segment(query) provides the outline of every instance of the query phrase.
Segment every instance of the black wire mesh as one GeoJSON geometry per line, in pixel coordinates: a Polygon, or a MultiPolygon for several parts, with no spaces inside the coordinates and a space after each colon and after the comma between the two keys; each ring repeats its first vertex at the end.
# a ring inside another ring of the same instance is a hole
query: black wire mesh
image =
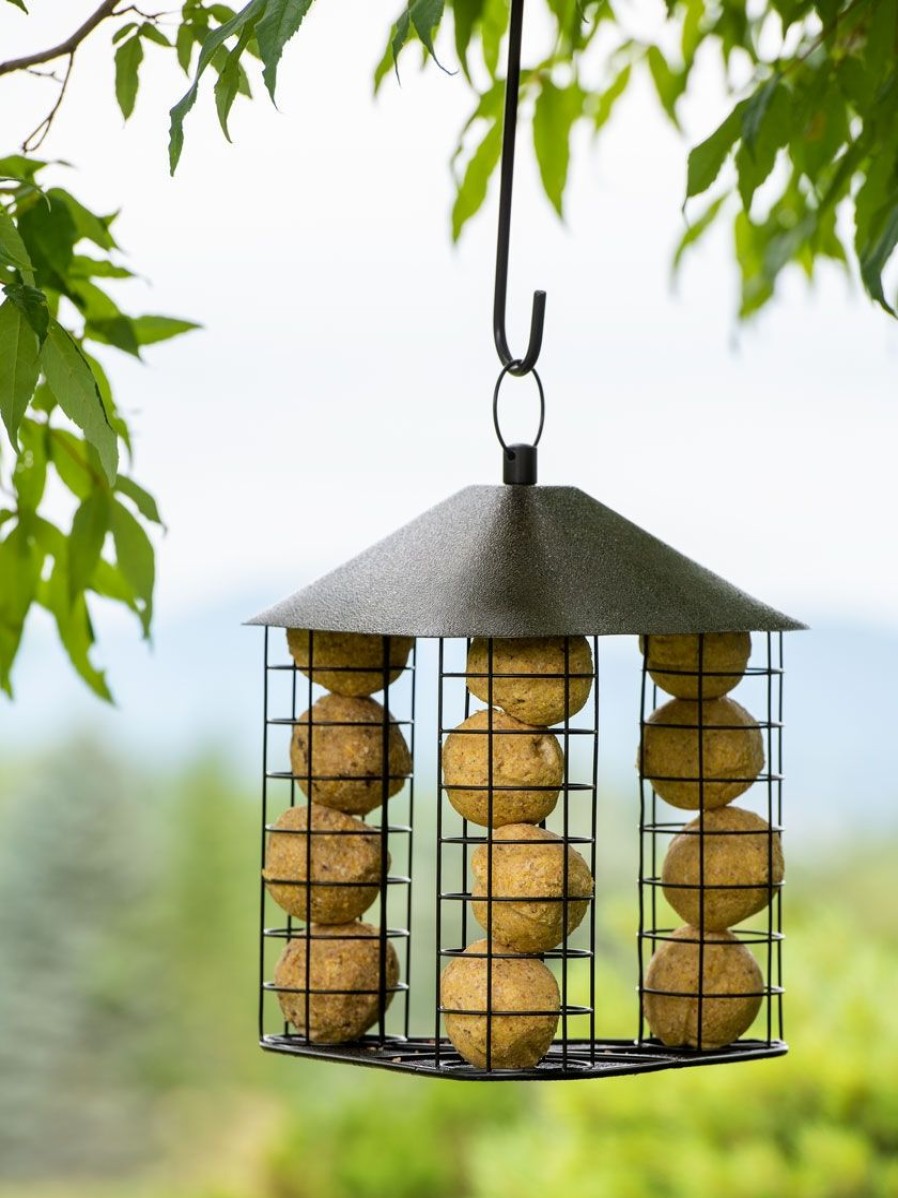
{"type": "MultiPolygon", "coordinates": [[[[754,1038],[733,1037],[730,1053],[757,1052],[768,1055],[784,1052],[782,962],[782,875],[779,843],[782,831],[783,633],[755,634],[751,661],[736,689],[740,703],[747,702],[754,718],[745,726],[716,722],[706,714],[713,702],[702,693],[712,679],[730,672],[705,670],[706,636],[698,635],[698,670],[664,668],[665,675],[697,679],[696,723],[662,720],[662,729],[684,732],[697,761],[697,769],[667,773],[650,767],[646,753],[647,731],[659,713],[659,701],[672,698],[653,682],[649,670],[651,637],[645,637],[642,675],[639,761],[640,783],[640,816],[638,984],[640,998],[637,1043],[649,1047],[661,1045],[645,1009],[654,1003],[655,1023],[679,1026],[683,1043],[673,1046],[676,1051],[696,1058],[715,1048],[713,1022],[739,1023],[739,1012],[759,1008],[741,1031],[755,1031],[754,1038]],[[739,738],[752,736],[758,729],[763,740],[764,766],[758,771],[710,770],[705,761],[716,734],[739,738]],[[724,880],[723,851],[730,838],[763,839],[763,867],[759,873],[740,881],[724,880]],[[651,984],[649,957],[670,944],[696,946],[697,951],[679,949],[682,983],[651,984]],[[678,836],[697,840],[697,876],[678,882],[665,872],[678,836]],[[691,823],[675,817],[679,808],[662,799],[655,787],[670,783],[695,785],[698,801],[690,804],[691,823]],[[727,961],[718,950],[731,954],[730,964],[747,949],[762,969],[757,985],[735,985],[727,961]],[[734,803],[712,804],[710,790],[717,784],[732,784],[740,791],[734,803]],[[745,827],[713,827],[720,810],[744,818],[745,827]],[[747,915],[733,908],[732,895],[751,896],[747,915]],[[698,920],[683,920],[683,900],[690,900],[698,920]],[[714,911],[716,903],[720,912],[734,911],[732,921],[714,911]]],[[[670,1044],[671,1027],[661,1028],[670,1044]]]]}
{"type": "MultiPolygon", "coordinates": [[[[409,1038],[409,977],[411,956],[413,825],[414,821],[415,683],[414,647],[403,667],[392,666],[391,637],[382,638],[381,713],[362,720],[316,718],[316,702],[327,694],[316,678],[315,633],[309,635],[308,667],[302,671],[266,627],[265,635],[260,932],[259,1036],[264,1048],[316,1051],[322,1023],[341,1016],[339,997],[354,1005],[369,996],[377,1001],[351,1013],[368,1033],[365,1040],[382,1046],[409,1038]],[[322,784],[344,781],[346,777],[316,767],[316,749],[326,728],[362,734],[369,754],[373,746],[369,728],[380,741],[380,765],[369,763],[362,752],[352,773],[353,784],[376,788],[371,811],[350,813],[334,807],[352,827],[314,826],[322,784]],[[340,844],[344,837],[377,846],[376,878],[346,879],[325,876],[335,868],[327,859],[326,840],[340,844]],[[331,891],[361,894],[359,918],[330,917],[317,923],[311,918],[331,891]],[[275,838],[301,837],[300,857],[293,855],[291,877],[266,868],[275,838]],[[368,952],[346,985],[339,984],[342,964],[368,941],[376,941],[376,968],[368,952]],[[412,766],[409,772],[391,773],[396,729],[405,737],[412,766]],[[305,768],[298,768],[289,747],[298,736],[305,749],[305,768]],[[288,965],[297,976],[295,986],[275,975],[288,965]],[[284,827],[282,821],[302,806],[297,826],[284,827]],[[290,769],[270,769],[272,761],[292,764],[290,769]],[[366,910],[377,893],[373,916],[366,910]],[[300,909],[302,919],[285,908],[300,909]],[[365,985],[364,972],[374,977],[365,985]]],[[[327,673],[372,674],[372,666],[328,666],[327,673]]]]}
{"type": "MultiPolygon", "coordinates": [[[[452,804],[452,787],[440,786],[436,803],[434,846],[419,844],[420,866],[433,867],[433,895],[419,893],[414,905],[433,907],[435,999],[429,1029],[411,1028],[413,779],[365,818],[366,827],[380,834],[379,895],[372,917],[379,951],[375,986],[315,986],[314,944],[317,928],[280,910],[262,883],[259,1023],[262,1046],[273,1051],[464,1080],[553,1080],[643,1072],[773,1056],[786,1051],[782,1038],[781,882],[774,880],[774,839],[782,825],[782,634],[760,634],[755,637],[755,657],[740,686],[739,698],[749,694],[765,739],[766,764],[745,799],[766,812],[769,901],[762,913],[734,932],[734,942],[752,952],[764,964],[764,983],[755,990],[730,992],[727,999],[758,998],[763,1006],[748,1037],[719,1047],[701,1039],[705,1012],[720,998],[706,977],[705,940],[706,845],[714,833],[704,826],[704,736],[716,730],[699,715],[697,730],[699,762],[695,775],[677,779],[697,784],[699,865],[699,904],[698,943],[697,985],[662,991],[666,999],[694,1004],[699,1033],[697,1045],[664,1043],[652,1034],[642,1007],[660,989],[647,983],[649,955],[674,939],[676,919],[668,914],[660,861],[667,843],[687,825],[682,812],[667,808],[645,775],[643,742],[649,715],[661,698],[644,668],[638,757],[640,777],[637,1033],[633,1040],[602,1037],[596,949],[596,899],[591,893],[580,925],[553,947],[526,954],[503,945],[494,931],[503,905],[521,902],[518,896],[494,892],[494,864],[503,850],[531,843],[494,828],[495,808],[514,787],[496,780],[496,736],[550,735],[557,740],[564,766],[556,805],[537,825],[557,836],[563,864],[560,893],[526,894],[528,904],[558,904],[565,913],[580,896],[570,893],[570,847],[581,854],[596,884],[596,846],[599,816],[599,641],[590,639],[595,674],[586,706],[547,729],[496,728],[501,715],[494,691],[507,678],[547,677],[496,672],[494,642],[487,639],[487,666],[480,674],[468,669],[469,640],[438,638],[436,702],[438,764],[450,735],[486,740],[486,779],[462,788],[485,798],[486,815],[475,824],[452,804]],[[494,1002],[495,979],[510,959],[523,957],[548,969],[557,982],[558,1006],[530,1002],[505,1008],[494,1002]],[[336,1044],[315,1036],[315,1000],[345,996],[376,998],[376,1013],[368,1031],[350,1042],[336,1044]],[[550,1045],[536,1062],[522,1068],[503,1058],[494,1040],[503,1020],[558,1019],[550,1045]],[[440,1002],[441,980],[446,967],[462,960],[485,963],[481,998],[454,1005],[440,1002]],[[483,1054],[463,1056],[446,1033],[447,1018],[480,1024],[483,1054]],[[276,953],[293,942],[305,956],[297,986],[273,980],[276,953]],[[400,947],[398,980],[388,979],[390,944],[400,947]],[[467,683],[476,678],[486,686],[480,700],[474,699],[467,683]],[[479,711],[485,723],[481,728],[458,728],[479,711]],[[293,1019],[286,1022],[280,1004],[293,998],[293,1019]],[[471,862],[479,851],[483,868],[476,879],[471,862]]],[[[313,657],[306,675],[285,659],[266,628],[262,867],[276,814],[305,802],[304,792],[333,777],[312,765],[313,703],[321,689],[312,683],[313,657]],[[277,767],[289,762],[286,738],[304,723],[310,755],[304,774],[277,767]]],[[[416,708],[414,652],[398,681],[389,681],[389,638],[385,638],[380,787],[403,780],[389,773],[390,716],[406,734],[413,756],[416,708]]],[[[313,872],[313,836],[304,835],[305,879],[291,882],[312,901],[315,889],[363,883],[320,882],[313,872]]],[[[562,682],[568,711],[571,685],[583,675],[570,667],[570,642],[565,640],[562,682]]],[[[702,660],[704,639],[700,637],[698,678],[710,676],[702,660]]],[[[536,793],[554,788],[537,782],[526,787],[536,793]]],[[[357,937],[358,931],[337,931],[338,939],[357,937]]],[[[417,887],[429,890],[426,870],[417,887]]]]}

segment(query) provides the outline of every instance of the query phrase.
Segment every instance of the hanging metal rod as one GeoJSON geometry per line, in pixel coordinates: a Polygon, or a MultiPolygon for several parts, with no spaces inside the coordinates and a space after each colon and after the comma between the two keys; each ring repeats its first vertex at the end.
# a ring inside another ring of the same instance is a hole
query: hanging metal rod
{"type": "Polygon", "coordinates": [[[517,111],[519,98],[521,47],[524,0],[511,0],[509,37],[500,179],[500,191],[494,303],[494,337],[496,349],[503,366],[514,376],[527,375],[534,367],[541,351],[547,294],[540,289],[534,292],[531,316],[529,343],[524,357],[516,358],[510,351],[506,331],[506,308],[517,111]]]}

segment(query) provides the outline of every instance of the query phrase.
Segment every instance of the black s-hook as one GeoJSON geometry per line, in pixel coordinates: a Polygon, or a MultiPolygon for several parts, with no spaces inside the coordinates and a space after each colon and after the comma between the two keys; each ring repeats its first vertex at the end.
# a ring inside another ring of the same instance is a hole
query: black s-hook
{"type": "Polygon", "coordinates": [[[546,301],[546,293],[540,290],[534,291],[529,340],[526,353],[518,359],[510,352],[506,331],[506,307],[516,127],[519,96],[521,47],[524,0],[511,0],[502,151],[500,171],[500,193],[494,301],[494,337],[496,349],[503,366],[511,375],[522,376],[532,371],[538,359],[542,343],[546,301]]]}

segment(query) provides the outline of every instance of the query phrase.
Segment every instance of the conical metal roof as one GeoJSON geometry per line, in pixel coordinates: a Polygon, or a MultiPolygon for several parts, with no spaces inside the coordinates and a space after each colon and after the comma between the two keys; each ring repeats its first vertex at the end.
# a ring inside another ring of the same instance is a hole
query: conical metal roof
{"type": "Polygon", "coordinates": [[[249,624],[426,637],[479,635],[500,637],[798,630],[806,626],[756,600],[576,488],[543,486],[468,486],[333,571],[250,620],[249,624]]]}

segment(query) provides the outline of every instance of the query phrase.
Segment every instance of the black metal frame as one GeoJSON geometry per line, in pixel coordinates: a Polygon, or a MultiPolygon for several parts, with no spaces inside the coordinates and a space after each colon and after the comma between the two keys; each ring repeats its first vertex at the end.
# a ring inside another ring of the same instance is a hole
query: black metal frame
{"type": "MultiPolygon", "coordinates": [[[[442,1031],[442,1018],[449,1012],[485,1017],[484,1010],[447,1011],[440,1004],[440,975],[446,963],[462,954],[470,938],[487,940],[487,1007],[491,1006],[492,960],[511,954],[493,952],[491,903],[514,900],[492,895],[492,803],[501,785],[484,786],[488,799],[488,828],[470,824],[454,810],[441,786],[436,825],[435,996],[432,1036],[411,1035],[409,1027],[412,905],[413,776],[408,783],[408,823],[400,823],[380,804],[379,825],[383,837],[381,863],[379,1016],[376,1028],[352,1044],[316,1044],[281,1021],[281,1030],[266,1027],[266,996],[284,989],[266,979],[266,945],[273,940],[305,939],[308,988],[310,937],[288,917],[286,926],[266,926],[266,885],[262,886],[259,1023],[261,1045],[266,1050],[459,1080],[558,1080],[619,1075],[772,1057],[786,1052],[782,1027],[781,885],[772,884],[766,927],[737,931],[739,942],[766,949],[766,1035],[713,1050],[665,1046],[648,1035],[642,1009],[645,986],[645,949],[670,939],[673,929],[659,922],[660,842],[683,828],[684,822],[659,817],[658,797],[640,768],[638,983],[639,1027],[634,1041],[597,1037],[595,895],[573,940],[540,955],[556,975],[562,996],[557,1035],[545,1058],[532,1069],[477,1068],[465,1062],[442,1031]],[[486,894],[475,901],[486,903],[488,923],[481,936],[471,937],[467,907],[476,899],[468,881],[471,850],[478,844],[487,845],[486,894]],[[388,886],[407,885],[406,927],[389,927],[385,896],[388,886]],[[386,940],[399,939],[405,943],[400,981],[393,989],[386,986],[386,940]],[[408,870],[392,876],[387,869],[387,838],[392,845],[404,837],[408,844],[408,870]],[[386,1012],[390,990],[403,996],[401,1013],[386,1012]],[[575,983],[588,991],[585,1002],[570,1001],[575,983]],[[572,1023],[584,1025],[588,1035],[573,1035],[572,1023]]],[[[562,742],[565,774],[556,808],[548,822],[555,824],[565,845],[586,846],[589,867],[596,882],[596,846],[598,814],[599,638],[592,637],[595,678],[590,697],[582,713],[549,730],[562,742]],[[582,761],[571,761],[571,747],[586,738],[589,750],[582,761]]],[[[745,671],[750,678],[762,678],[766,689],[767,719],[757,721],[766,733],[767,768],[757,782],[766,792],[769,833],[768,866],[772,880],[773,836],[782,826],[782,635],[766,633],[758,639],[766,642],[767,664],[745,671]]],[[[266,628],[262,855],[270,830],[268,785],[289,783],[290,806],[295,805],[297,780],[291,773],[269,770],[269,734],[279,726],[296,722],[298,681],[305,685],[310,709],[314,687],[294,666],[271,661],[266,628]],[[290,717],[270,714],[269,677],[279,671],[292,671],[290,717]]],[[[466,664],[454,669],[450,657],[463,651],[470,642],[442,637],[438,642],[438,747],[472,711],[466,664]]],[[[660,697],[643,669],[641,692],[641,730],[660,697]]],[[[414,657],[409,661],[411,712],[400,724],[411,729],[410,746],[414,754],[414,657]]],[[[494,697],[493,647],[488,640],[488,701],[494,697]]],[[[385,652],[384,710],[390,710],[389,653],[385,652]]],[[[387,745],[389,725],[384,717],[384,791],[389,783],[387,745]]],[[[547,1011],[492,1011],[493,1015],[547,1015],[547,1011]]],[[[567,649],[563,676],[568,692],[572,677],[567,649]]],[[[311,879],[311,839],[307,837],[306,879],[311,879]]],[[[564,851],[563,894],[568,890],[568,858],[564,851]]],[[[704,854],[701,840],[699,890],[704,886],[704,854]]],[[[489,1066],[491,1023],[487,1019],[487,1062],[489,1066]]],[[[487,769],[492,777],[492,741],[490,737],[487,769]]],[[[306,1028],[311,996],[319,991],[306,992],[306,1028]]],[[[699,1021],[705,995],[699,985],[699,1021]]],[[[490,735],[492,716],[486,729],[471,734],[490,735]]],[[[699,979],[704,978],[700,945],[699,979]]]]}
{"type": "MultiPolygon", "coordinates": [[[[286,1018],[281,1015],[282,1033],[268,1031],[266,996],[287,993],[305,994],[305,1028],[310,1029],[310,1005],[314,994],[376,994],[378,998],[377,1028],[374,1038],[380,1046],[409,1039],[409,975],[411,958],[413,829],[414,821],[415,685],[415,648],[401,673],[410,676],[408,719],[394,720],[390,710],[391,684],[390,637],[383,637],[382,737],[383,772],[366,780],[381,782],[382,798],[367,829],[380,836],[380,875],[376,917],[379,946],[379,972],[377,989],[348,991],[315,989],[309,985],[312,942],[317,938],[310,922],[297,929],[294,917],[281,909],[268,894],[265,878],[260,881],[260,967],[258,1021],[261,1046],[295,1053],[302,1045],[308,1053],[317,1054],[319,1047],[303,1032],[291,1032],[286,1018]],[[279,985],[267,979],[267,947],[270,941],[305,941],[305,987],[298,988],[279,985]],[[392,726],[407,729],[413,770],[405,782],[406,820],[398,823],[395,812],[402,794],[388,798],[389,784],[396,779],[389,771],[389,740],[392,726]],[[395,986],[387,986],[387,943],[395,939],[406,945],[400,960],[400,979],[395,986]],[[390,887],[405,887],[404,927],[391,927],[388,919],[390,887]],[[401,840],[405,842],[406,873],[391,873],[389,867],[390,850],[401,840]],[[388,1021],[398,1019],[387,1011],[395,994],[403,996],[398,1032],[388,1032],[388,1021]],[[274,907],[280,918],[277,926],[268,925],[268,910],[274,907]]],[[[289,801],[280,808],[297,806],[299,784],[303,779],[292,770],[270,770],[270,738],[279,728],[298,728],[298,690],[301,685],[305,692],[308,745],[307,797],[300,792],[298,800],[312,802],[312,782],[331,780],[313,770],[313,728],[342,725],[311,719],[316,692],[325,693],[313,680],[315,669],[314,649],[315,633],[310,634],[309,668],[306,673],[277,653],[272,661],[271,637],[266,627],[264,648],[262,826],[261,863],[264,871],[269,835],[305,835],[305,880],[268,879],[278,886],[287,885],[305,889],[307,909],[311,915],[312,889],[331,887],[370,888],[373,883],[312,880],[312,836],[362,836],[359,831],[316,830],[310,818],[305,830],[292,831],[277,828],[269,818],[270,799],[269,788],[272,783],[288,786],[289,801]],[[290,677],[289,715],[271,713],[271,677],[284,674],[290,677]]],[[[371,667],[332,667],[318,667],[329,672],[372,672],[371,667]]],[[[330,939],[359,939],[349,922],[346,934],[326,937],[330,939]]]]}

